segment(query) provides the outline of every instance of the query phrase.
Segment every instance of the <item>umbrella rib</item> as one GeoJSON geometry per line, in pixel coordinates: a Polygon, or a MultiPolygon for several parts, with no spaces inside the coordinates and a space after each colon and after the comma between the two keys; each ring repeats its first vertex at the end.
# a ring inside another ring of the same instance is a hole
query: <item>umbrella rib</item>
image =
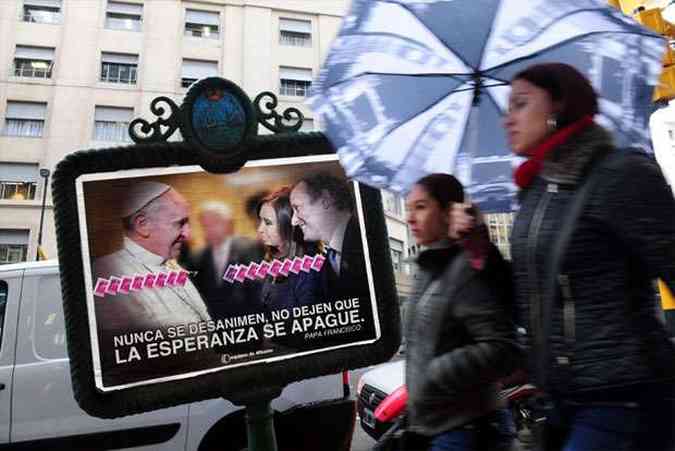
{"type": "Polygon", "coordinates": [[[454,79],[460,82],[465,82],[468,75],[466,74],[432,73],[434,74],[398,74],[386,73],[372,72],[368,71],[357,75],[352,76],[334,83],[325,88],[328,90],[346,83],[351,83],[355,80],[367,76],[381,76],[404,77],[434,77],[443,76],[454,79]]]}
{"type": "MultiPolygon", "coordinates": [[[[492,102],[498,112],[503,114],[502,108],[499,105],[492,94],[491,91],[487,91],[487,96],[489,101],[492,102]]],[[[499,86],[501,85],[497,85],[495,86],[499,86]]]]}
{"type": "MultiPolygon", "coordinates": [[[[417,113],[416,116],[419,116],[423,114],[432,109],[447,98],[454,93],[473,89],[473,87],[465,89],[459,90],[453,90],[450,94],[439,99],[435,102],[431,104],[424,109],[417,113]]],[[[402,122],[387,131],[387,135],[391,135],[394,132],[406,124],[408,122],[402,122]]],[[[366,164],[374,158],[375,154],[372,154],[364,159],[364,164],[366,164]]],[[[428,123],[426,128],[425,126],[425,131],[429,127],[428,123]]],[[[401,165],[398,166],[401,167],[401,165]]]]}
{"type": "MultiPolygon", "coordinates": [[[[526,56],[523,56],[503,63],[483,71],[486,76],[489,72],[493,72],[508,66],[539,56],[543,53],[549,51],[567,44],[570,42],[598,34],[622,34],[639,35],[653,38],[657,37],[649,33],[644,33],[624,31],[595,31],[580,35],[576,35],[564,41],[561,41],[551,46],[539,50],[526,56]]],[[[494,79],[499,80],[499,78],[493,75],[488,75],[494,79]]]]}
{"type": "Polygon", "coordinates": [[[496,16],[497,18],[499,14],[504,3],[500,0],[499,8],[496,12],[490,24],[490,29],[488,33],[482,49],[480,57],[478,59],[479,67],[482,67],[482,63],[485,56],[485,52],[487,48],[487,44],[489,43],[494,30],[496,16]]]}
{"type": "MultiPolygon", "coordinates": [[[[545,25],[526,42],[519,45],[519,47],[526,45],[535,40],[540,36],[546,32],[547,32],[550,27],[564,19],[580,13],[593,12],[601,11],[605,11],[605,9],[593,8],[582,8],[562,15],[558,17],[552,18],[548,25],[545,25]]],[[[613,22],[617,22],[612,16],[605,13],[604,16],[610,18],[613,22]]],[[[577,35],[574,37],[586,36],[582,34],[581,35],[577,35]]]]}
{"type": "Polygon", "coordinates": [[[388,32],[353,32],[349,36],[377,37],[386,37],[395,38],[404,42],[418,46],[431,51],[428,46],[421,42],[417,40],[407,37],[388,32]]]}

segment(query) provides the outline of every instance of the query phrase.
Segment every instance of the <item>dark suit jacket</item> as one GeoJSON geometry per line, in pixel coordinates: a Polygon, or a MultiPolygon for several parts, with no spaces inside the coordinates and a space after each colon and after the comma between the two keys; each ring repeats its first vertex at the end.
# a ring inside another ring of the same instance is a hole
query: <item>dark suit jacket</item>
{"type": "Polygon", "coordinates": [[[325,301],[333,301],[346,298],[357,297],[369,302],[369,293],[365,262],[362,241],[357,218],[354,213],[347,224],[341,250],[340,273],[339,278],[335,273],[327,260],[321,271],[325,301]]]}
{"type": "MultiPolygon", "coordinates": [[[[194,272],[193,281],[203,298],[213,319],[217,319],[260,312],[262,308],[260,299],[262,282],[258,280],[251,280],[247,279],[243,282],[236,282],[230,283],[222,279],[222,274],[216,275],[216,270],[213,263],[213,248],[207,247],[202,252],[184,261],[189,270],[194,272]]],[[[233,237],[228,258],[223,271],[231,264],[243,264],[247,265],[252,262],[259,263],[263,258],[263,248],[259,243],[249,239],[240,237],[233,237]]]]}

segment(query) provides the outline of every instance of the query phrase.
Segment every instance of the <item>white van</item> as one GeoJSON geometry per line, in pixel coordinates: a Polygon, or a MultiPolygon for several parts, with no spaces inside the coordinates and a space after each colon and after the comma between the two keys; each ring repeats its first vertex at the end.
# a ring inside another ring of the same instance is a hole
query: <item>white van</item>
{"type": "MultiPolygon", "coordinates": [[[[10,445],[14,448],[64,450],[136,449],[140,450],[239,451],[246,447],[246,434],[243,408],[222,399],[213,399],[116,419],[101,419],[90,416],[80,409],[73,396],[67,352],[58,265],[55,260],[42,262],[0,265],[0,447],[10,445]]],[[[275,427],[280,450],[349,450],[355,418],[354,400],[344,398],[341,375],[332,375],[299,382],[286,387],[281,396],[271,403],[275,413],[275,427]]]]}

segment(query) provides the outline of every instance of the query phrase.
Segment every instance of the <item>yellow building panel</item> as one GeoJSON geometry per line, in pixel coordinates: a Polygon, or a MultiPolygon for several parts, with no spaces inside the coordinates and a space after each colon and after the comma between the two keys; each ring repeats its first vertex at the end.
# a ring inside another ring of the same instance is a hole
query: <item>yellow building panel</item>
{"type": "Polygon", "coordinates": [[[662,308],[665,310],[671,310],[675,309],[675,298],[673,294],[663,282],[660,280],[658,280],[661,298],[662,308]]]}
{"type": "Polygon", "coordinates": [[[663,100],[669,100],[675,98],[675,66],[670,66],[664,68],[661,74],[658,84],[655,88],[653,98],[654,101],[663,100]]]}
{"type": "Polygon", "coordinates": [[[671,31],[671,26],[661,17],[661,10],[657,7],[652,9],[647,9],[637,12],[633,16],[637,21],[646,27],[662,35],[668,35],[671,31]]]}
{"type": "Polygon", "coordinates": [[[655,8],[660,8],[665,6],[663,0],[608,0],[609,4],[617,8],[620,8],[624,14],[629,15],[633,15],[634,11],[639,7],[645,7],[646,9],[655,8]]]}

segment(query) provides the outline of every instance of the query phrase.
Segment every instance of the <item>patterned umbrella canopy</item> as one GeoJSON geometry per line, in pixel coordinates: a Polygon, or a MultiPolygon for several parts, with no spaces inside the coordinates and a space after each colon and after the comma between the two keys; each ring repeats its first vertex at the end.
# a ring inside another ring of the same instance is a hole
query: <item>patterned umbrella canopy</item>
{"type": "Polygon", "coordinates": [[[665,45],[664,39],[598,0],[380,0],[353,0],[351,11],[346,17],[315,84],[309,102],[325,126],[325,132],[333,144],[348,175],[370,185],[403,193],[420,177],[432,172],[454,173],[467,187],[474,201],[490,210],[508,208],[515,189],[511,181],[513,159],[501,126],[501,117],[507,104],[510,78],[519,71],[535,63],[561,62],[573,65],[590,79],[600,95],[600,114],[597,121],[613,130],[619,146],[649,146],[648,118],[652,111],[651,96],[661,68],[661,59],[665,45]]]}

